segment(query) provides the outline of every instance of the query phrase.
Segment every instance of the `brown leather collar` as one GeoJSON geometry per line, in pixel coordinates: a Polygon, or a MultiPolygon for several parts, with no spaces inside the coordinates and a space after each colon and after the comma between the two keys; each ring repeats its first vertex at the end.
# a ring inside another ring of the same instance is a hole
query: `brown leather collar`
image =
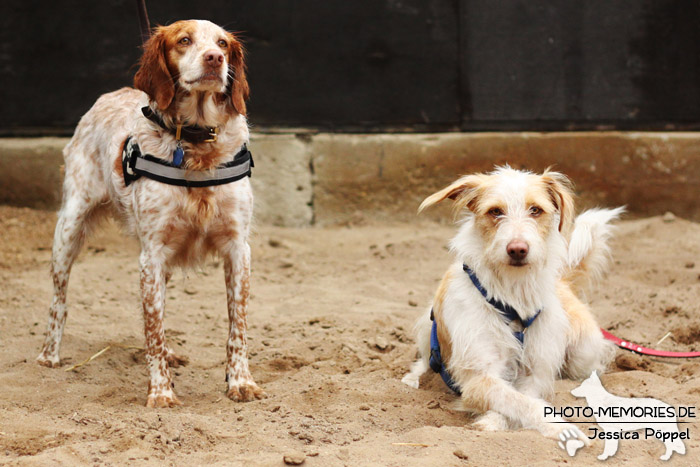
{"type": "MultiPolygon", "coordinates": [[[[180,139],[184,140],[193,144],[197,144],[205,142],[213,143],[217,141],[218,133],[218,127],[183,126],[180,129],[180,139]]],[[[144,116],[164,129],[172,134],[177,135],[177,128],[171,128],[167,126],[160,116],[153,112],[149,106],[146,106],[141,109],[144,116]]]]}

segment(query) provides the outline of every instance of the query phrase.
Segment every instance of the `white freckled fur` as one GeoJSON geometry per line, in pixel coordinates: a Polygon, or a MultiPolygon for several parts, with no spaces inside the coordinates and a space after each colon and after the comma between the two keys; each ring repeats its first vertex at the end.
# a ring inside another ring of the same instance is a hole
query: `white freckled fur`
{"type": "MultiPolygon", "coordinates": [[[[250,266],[250,250],[247,242],[252,217],[253,197],[249,179],[245,178],[231,184],[193,189],[168,185],[143,177],[126,187],[121,172],[121,146],[130,134],[139,143],[141,151],[169,161],[176,146],[175,137],[144,117],[140,109],[147,105],[159,113],[155,99],[136,89],[124,88],[100,97],[92,108],[82,117],[73,137],[64,150],[65,172],[63,199],[54,237],[52,268],[54,291],[46,338],[37,362],[51,367],[60,365],[59,350],[66,314],[66,289],[71,266],[94,220],[104,213],[113,213],[140,242],[141,287],[146,328],[147,360],[150,376],[148,406],[171,406],[179,403],[173,392],[167,357],[173,357],[172,351],[166,347],[163,323],[165,298],[165,285],[172,269],[177,266],[193,266],[211,254],[217,254],[224,258],[230,323],[229,338],[227,342],[227,374],[236,374],[228,383],[229,398],[248,401],[263,395],[248,370],[246,337],[245,333],[250,266]],[[207,218],[198,217],[185,208],[195,193],[206,193],[211,203],[213,214],[207,218]],[[188,239],[183,244],[173,241],[179,237],[188,239]],[[189,254],[182,254],[181,248],[188,249],[189,254]]],[[[220,154],[217,164],[231,160],[250,137],[245,115],[230,112],[231,107],[215,101],[215,93],[226,90],[228,66],[226,61],[220,65],[221,82],[215,90],[211,85],[185,84],[203,73],[204,55],[227,32],[209,21],[197,21],[193,37],[193,45],[178,62],[179,76],[172,78],[189,92],[178,92],[175,97],[179,117],[188,124],[220,127],[218,140],[215,144],[220,154]],[[203,102],[202,112],[197,112],[197,102],[203,102]]],[[[168,123],[173,118],[163,116],[168,123]]]]}

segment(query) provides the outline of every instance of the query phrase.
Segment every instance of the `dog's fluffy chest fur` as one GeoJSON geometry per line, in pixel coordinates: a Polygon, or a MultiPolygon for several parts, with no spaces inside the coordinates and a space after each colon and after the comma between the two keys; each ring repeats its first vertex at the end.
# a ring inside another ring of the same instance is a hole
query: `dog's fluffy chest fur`
{"type": "MultiPolygon", "coordinates": [[[[529,303],[541,303],[521,315],[531,317],[538,309],[541,313],[525,332],[523,344],[515,336],[513,331],[523,331],[519,323],[509,323],[499,311],[489,304],[462,269],[462,264],[457,262],[447,272],[439,289],[433,305],[443,360],[447,368],[468,368],[479,369],[486,368],[503,379],[514,382],[519,377],[529,375],[538,364],[537,356],[548,346],[555,353],[564,353],[567,321],[556,294],[543,294],[538,297],[530,297],[529,303]]],[[[513,292],[505,299],[497,297],[502,300],[513,300],[513,292]]],[[[493,284],[485,281],[485,285],[493,284]]]]}

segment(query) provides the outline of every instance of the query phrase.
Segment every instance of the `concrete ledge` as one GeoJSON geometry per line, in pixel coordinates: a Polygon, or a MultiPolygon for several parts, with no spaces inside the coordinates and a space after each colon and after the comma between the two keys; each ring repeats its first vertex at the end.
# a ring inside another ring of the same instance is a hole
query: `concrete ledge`
{"type": "MultiPolygon", "coordinates": [[[[310,152],[303,141],[293,135],[256,135],[251,138],[250,148],[254,155],[255,165],[252,181],[255,197],[255,217],[259,223],[285,226],[307,226],[313,222],[312,196],[312,176],[310,168],[310,152]]],[[[0,204],[6,204],[46,209],[58,209],[61,202],[62,169],[63,159],[62,151],[70,138],[0,138],[0,204]]]]}
{"type": "Polygon", "coordinates": [[[61,201],[61,187],[63,176],[61,169],[63,162],[62,148],[68,143],[68,138],[16,138],[0,139],[0,203],[21,206],[26,206],[47,209],[53,209],[59,206],[61,201]]]}
{"type": "MultiPolygon", "coordinates": [[[[550,165],[569,176],[576,185],[580,206],[613,206],[625,204],[633,215],[653,215],[671,211],[682,217],[700,220],[700,133],[659,133],[586,132],[582,133],[466,133],[402,135],[319,135],[313,138],[315,178],[314,203],[316,221],[322,223],[345,222],[364,219],[414,220],[417,207],[424,198],[464,174],[491,170],[496,165],[509,164],[513,167],[541,171],[550,165]]],[[[444,208],[425,213],[429,217],[443,218],[448,211],[444,208]]]]}
{"type": "Polygon", "coordinates": [[[251,180],[253,186],[255,199],[255,217],[259,222],[276,225],[297,227],[311,225],[313,221],[312,192],[311,154],[306,143],[293,135],[268,135],[254,134],[251,138],[250,148],[254,158],[255,166],[251,180]]]}
{"type": "MultiPolygon", "coordinates": [[[[684,218],[700,220],[700,133],[583,132],[579,133],[464,133],[355,135],[341,134],[253,134],[251,145],[256,163],[253,181],[256,198],[256,217],[260,223],[291,226],[379,221],[407,221],[415,218],[415,210],[424,197],[449,183],[462,174],[490,170],[498,163],[539,171],[551,165],[574,180],[582,206],[612,206],[626,204],[633,215],[657,215],[669,210],[684,218]]],[[[37,138],[33,139],[0,139],[0,203],[53,209],[60,205],[62,150],[67,138],[37,138]]],[[[447,210],[443,208],[426,214],[434,218],[445,218],[447,210]]]]}

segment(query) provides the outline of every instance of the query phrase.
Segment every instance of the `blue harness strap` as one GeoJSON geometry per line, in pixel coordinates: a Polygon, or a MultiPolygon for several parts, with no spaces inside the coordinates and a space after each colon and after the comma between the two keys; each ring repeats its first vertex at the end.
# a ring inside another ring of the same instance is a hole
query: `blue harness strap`
{"type": "Polygon", "coordinates": [[[490,305],[497,309],[506,320],[508,324],[513,321],[521,322],[522,331],[514,331],[513,334],[518,339],[521,344],[524,344],[524,335],[527,329],[535,320],[539,316],[541,309],[536,311],[534,315],[528,319],[522,320],[516,310],[512,307],[499,301],[492,297],[489,300],[488,294],[473,271],[464,263],[463,269],[468,275],[474,285],[477,289],[490,305]]]}
{"type": "Polygon", "coordinates": [[[459,387],[452,379],[449,373],[445,367],[442,360],[437,333],[437,325],[434,316],[433,310],[431,310],[430,318],[432,322],[432,325],[430,339],[430,356],[429,363],[430,367],[434,372],[439,373],[446,385],[456,393],[456,394],[461,395],[461,391],[459,387]]]}
{"type": "MultiPolygon", "coordinates": [[[[501,302],[492,297],[489,300],[487,292],[474,273],[465,263],[462,268],[468,275],[474,285],[477,289],[490,305],[497,309],[507,322],[517,321],[521,323],[522,331],[514,331],[513,334],[523,346],[524,342],[524,334],[528,327],[531,326],[540,313],[541,309],[536,312],[533,316],[525,320],[521,319],[516,310],[509,305],[501,302]]],[[[430,367],[434,372],[439,373],[446,385],[458,395],[462,395],[459,387],[453,380],[443,363],[440,351],[440,347],[437,334],[437,326],[434,316],[433,310],[431,310],[430,318],[432,322],[430,341],[430,354],[429,363],[430,367]]]]}

